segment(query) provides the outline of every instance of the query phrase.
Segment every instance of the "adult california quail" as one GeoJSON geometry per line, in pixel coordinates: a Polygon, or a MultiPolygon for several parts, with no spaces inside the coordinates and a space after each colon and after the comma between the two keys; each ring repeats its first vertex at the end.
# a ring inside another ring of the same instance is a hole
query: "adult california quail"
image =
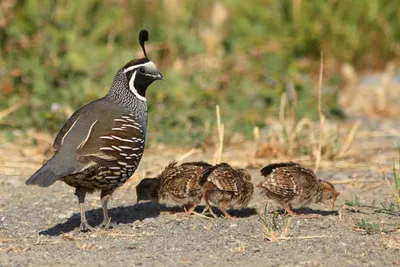
{"type": "Polygon", "coordinates": [[[214,204],[222,211],[226,218],[234,218],[225,210],[228,208],[234,208],[234,209],[247,207],[253,195],[254,187],[252,183],[250,182],[251,178],[250,174],[244,169],[235,169],[226,163],[221,163],[205,171],[201,179],[201,183],[205,180],[202,189],[203,197],[206,203],[206,207],[203,212],[204,214],[208,209],[214,218],[217,217],[212,210],[210,202],[214,204]]]}
{"type": "Polygon", "coordinates": [[[145,95],[147,87],[154,81],[164,79],[153,62],[148,59],[144,44],[148,39],[148,33],[145,29],[139,33],[139,42],[146,57],[130,61],[117,72],[110,90],[106,96],[88,104],[77,110],[64,125],[59,132],[53,143],[54,155],[25,182],[29,185],[35,184],[41,187],[48,187],[58,180],[62,181],[76,188],[75,194],[77,195],[80,207],[81,219],[80,231],[92,230],[86,219],[84,203],[86,193],[101,190],[101,201],[104,217],[102,226],[106,227],[110,225],[110,219],[108,215],[107,204],[114,190],[125,183],[135,171],[141,159],[145,145],[147,118],[147,107],[145,95]]]}
{"type": "Polygon", "coordinates": [[[178,165],[176,161],[173,161],[159,174],[157,178],[146,178],[142,180],[136,188],[138,202],[142,200],[155,200],[162,204],[169,206],[184,206],[187,213],[192,213],[202,199],[200,180],[202,173],[213,166],[205,162],[189,162],[178,165]]]}
{"type": "Polygon", "coordinates": [[[336,191],[333,185],[327,181],[319,180],[311,169],[306,168],[295,162],[285,162],[281,163],[275,163],[267,165],[261,170],[261,174],[265,177],[264,181],[257,186],[263,189],[268,197],[282,206],[287,211],[289,215],[293,216],[297,215],[293,210],[292,205],[299,206],[306,206],[313,203],[326,202],[330,202],[331,208],[334,208],[336,199],[340,193],[336,191]]]}

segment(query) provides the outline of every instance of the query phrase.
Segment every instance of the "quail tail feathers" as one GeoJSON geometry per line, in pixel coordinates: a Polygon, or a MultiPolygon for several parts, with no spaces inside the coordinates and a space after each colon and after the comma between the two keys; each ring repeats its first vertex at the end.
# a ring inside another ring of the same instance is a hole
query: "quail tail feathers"
{"type": "Polygon", "coordinates": [[[58,180],[62,178],[67,174],[73,171],[74,167],[69,167],[71,168],[60,166],[59,161],[57,161],[57,154],[54,156],[49,160],[29,178],[26,182],[27,185],[35,185],[35,184],[41,187],[47,187],[51,185],[58,180]]]}

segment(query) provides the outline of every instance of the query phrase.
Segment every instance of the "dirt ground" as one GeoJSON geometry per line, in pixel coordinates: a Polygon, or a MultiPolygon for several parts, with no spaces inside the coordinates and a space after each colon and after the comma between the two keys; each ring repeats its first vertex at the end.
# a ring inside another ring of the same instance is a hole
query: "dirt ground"
{"type": "MultiPolygon", "coordinates": [[[[113,229],[91,233],[79,233],[79,217],[77,200],[72,188],[61,182],[44,189],[25,185],[25,181],[43,161],[43,148],[39,149],[27,147],[21,148],[5,142],[0,143],[0,266],[190,266],[339,266],[400,266],[400,239],[399,214],[380,213],[377,208],[368,207],[374,202],[378,208],[381,202],[393,202],[394,198],[380,168],[380,162],[391,182],[390,168],[393,162],[398,162],[397,147],[396,122],[380,123],[363,123],[352,149],[356,154],[339,160],[323,161],[318,172],[319,178],[331,181],[341,193],[335,211],[330,211],[327,206],[317,205],[301,209],[305,213],[316,212],[322,216],[315,219],[292,219],[289,223],[288,231],[282,240],[270,241],[265,233],[266,227],[260,220],[257,212],[263,212],[267,199],[257,189],[248,209],[231,212],[240,218],[234,220],[205,218],[195,215],[182,215],[153,203],[136,203],[135,186],[144,175],[155,175],[170,160],[184,156],[186,161],[202,159],[212,161],[214,148],[202,152],[183,148],[177,149],[156,146],[147,150],[139,169],[133,178],[115,193],[110,205],[110,215],[114,223],[113,229]],[[358,225],[362,219],[368,224],[381,227],[369,232],[358,225]],[[345,205],[345,200],[354,200],[356,196],[363,207],[350,207],[345,205]]],[[[262,178],[258,171],[261,166],[272,161],[285,160],[281,158],[273,159],[254,158],[251,143],[225,147],[223,160],[240,167],[247,167],[253,175],[252,179],[256,185],[262,178]]],[[[88,222],[94,226],[103,221],[98,192],[87,197],[88,222]]],[[[312,162],[299,158],[301,163],[312,167],[312,162]]],[[[272,219],[272,213],[266,217],[272,219]]]]}

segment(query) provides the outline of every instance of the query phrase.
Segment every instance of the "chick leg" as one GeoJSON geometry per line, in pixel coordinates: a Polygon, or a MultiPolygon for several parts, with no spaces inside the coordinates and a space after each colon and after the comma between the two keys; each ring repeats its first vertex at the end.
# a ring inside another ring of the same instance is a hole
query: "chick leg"
{"type": "Polygon", "coordinates": [[[211,215],[215,218],[217,218],[217,216],[213,211],[211,206],[207,198],[205,196],[204,198],[206,205],[206,206],[202,213],[203,214],[207,211],[209,211],[211,215]]]}
{"type": "Polygon", "coordinates": [[[225,207],[219,207],[219,208],[225,216],[225,218],[232,219],[236,219],[237,217],[231,215],[227,212],[225,207]]]}
{"type": "Polygon", "coordinates": [[[192,213],[196,207],[197,206],[196,203],[190,203],[184,208],[186,213],[188,214],[192,214],[192,213]]]}
{"type": "Polygon", "coordinates": [[[108,210],[107,207],[108,203],[111,198],[113,191],[114,190],[104,189],[103,189],[100,196],[102,208],[103,210],[103,221],[100,227],[107,229],[112,228],[111,219],[108,214],[108,210]]]}
{"type": "Polygon", "coordinates": [[[80,229],[82,232],[93,231],[94,231],[94,228],[89,225],[86,218],[85,211],[85,207],[84,203],[86,194],[86,189],[83,187],[77,187],[75,193],[75,195],[77,195],[79,203],[80,209],[81,220],[80,229]]]}
{"type": "Polygon", "coordinates": [[[293,210],[292,206],[289,204],[282,204],[282,207],[287,211],[290,216],[297,216],[297,213],[294,211],[293,210]]]}
{"type": "Polygon", "coordinates": [[[203,210],[201,214],[205,214],[209,209],[209,206],[206,205],[206,206],[203,210]]]}
{"type": "Polygon", "coordinates": [[[293,210],[292,206],[289,204],[288,204],[283,205],[283,206],[290,216],[291,216],[304,219],[309,219],[321,217],[319,215],[315,214],[298,214],[294,211],[293,210]]]}

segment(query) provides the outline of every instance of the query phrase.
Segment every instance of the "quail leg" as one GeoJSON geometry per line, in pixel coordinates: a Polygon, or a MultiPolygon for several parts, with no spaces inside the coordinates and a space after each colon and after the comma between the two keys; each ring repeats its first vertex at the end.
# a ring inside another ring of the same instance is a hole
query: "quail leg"
{"type": "Polygon", "coordinates": [[[185,216],[190,215],[194,212],[194,208],[195,209],[197,205],[194,203],[190,203],[186,205],[183,208],[184,212],[183,213],[181,209],[178,210],[180,211],[172,212],[171,210],[171,214],[178,216],[185,216]]]}
{"type": "Polygon", "coordinates": [[[201,214],[205,214],[209,209],[209,206],[206,205],[201,214]]]}
{"type": "Polygon", "coordinates": [[[85,210],[84,199],[85,201],[86,189],[83,187],[77,187],[76,190],[75,194],[77,195],[79,203],[80,209],[81,219],[80,230],[83,232],[92,231],[95,229],[89,225],[86,219],[85,210]]]}
{"type": "Polygon", "coordinates": [[[207,211],[209,211],[211,215],[215,218],[217,218],[217,216],[213,211],[211,205],[209,203],[208,199],[204,197],[204,198],[206,205],[206,206],[202,213],[203,214],[207,211]]]}
{"type": "Polygon", "coordinates": [[[290,216],[297,216],[297,213],[294,211],[293,210],[292,206],[289,204],[282,204],[282,207],[287,211],[290,216]]]}
{"type": "Polygon", "coordinates": [[[221,211],[225,216],[225,218],[234,219],[236,219],[236,217],[229,214],[226,210],[227,207],[223,206],[220,206],[219,208],[221,211]]]}
{"type": "Polygon", "coordinates": [[[285,205],[283,205],[283,206],[288,213],[290,215],[294,217],[305,219],[309,219],[321,217],[317,214],[298,214],[294,211],[293,210],[292,206],[289,204],[285,205]]]}
{"type": "Polygon", "coordinates": [[[189,203],[188,205],[184,207],[184,209],[187,215],[188,214],[192,214],[192,213],[196,207],[197,205],[194,203],[189,203]]]}
{"type": "Polygon", "coordinates": [[[111,198],[113,191],[114,190],[104,189],[101,192],[100,199],[101,197],[101,203],[103,211],[103,221],[100,226],[101,227],[105,229],[107,229],[112,228],[111,219],[108,214],[108,210],[107,207],[108,203],[111,198]]]}

